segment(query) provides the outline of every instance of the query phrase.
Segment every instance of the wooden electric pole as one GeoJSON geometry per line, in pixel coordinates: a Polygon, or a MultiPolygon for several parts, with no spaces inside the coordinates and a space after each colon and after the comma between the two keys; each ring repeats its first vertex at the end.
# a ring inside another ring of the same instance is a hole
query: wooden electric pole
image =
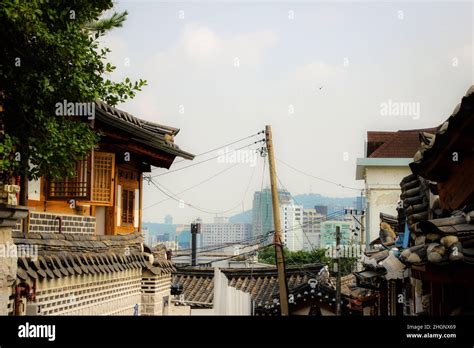
{"type": "Polygon", "coordinates": [[[288,292],[285,268],[285,263],[283,249],[283,244],[281,238],[281,231],[280,212],[275,163],[274,153],[272,139],[271,126],[267,125],[265,129],[266,141],[266,146],[268,154],[272,200],[274,227],[274,236],[275,256],[277,269],[280,301],[281,315],[284,316],[289,316],[288,292]]]}
{"type": "Polygon", "coordinates": [[[337,271],[336,280],[336,315],[339,316],[341,315],[341,279],[340,246],[340,226],[336,226],[336,266],[337,264],[336,273],[337,271]]]}
{"type": "Polygon", "coordinates": [[[364,211],[362,211],[361,220],[361,245],[365,245],[366,244],[365,239],[366,241],[365,234],[365,215],[364,211]]]}
{"type": "Polygon", "coordinates": [[[366,238],[365,233],[365,207],[363,204],[363,191],[361,191],[361,224],[360,222],[361,228],[361,245],[364,245],[365,243],[366,238]]]}

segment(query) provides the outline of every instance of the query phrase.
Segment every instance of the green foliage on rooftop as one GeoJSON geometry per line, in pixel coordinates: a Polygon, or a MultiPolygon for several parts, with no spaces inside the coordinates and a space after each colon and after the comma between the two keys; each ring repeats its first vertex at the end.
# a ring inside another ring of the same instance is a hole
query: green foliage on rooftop
{"type": "MultiPolygon", "coordinates": [[[[329,270],[332,270],[334,266],[334,260],[326,255],[326,249],[315,249],[311,251],[297,251],[293,252],[284,246],[284,254],[286,266],[314,264],[325,264],[329,266],[329,270]]],[[[273,244],[261,250],[258,254],[258,262],[275,265],[275,250],[273,244]]],[[[356,258],[341,258],[341,268],[343,276],[351,273],[356,262],[356,258]]]]}

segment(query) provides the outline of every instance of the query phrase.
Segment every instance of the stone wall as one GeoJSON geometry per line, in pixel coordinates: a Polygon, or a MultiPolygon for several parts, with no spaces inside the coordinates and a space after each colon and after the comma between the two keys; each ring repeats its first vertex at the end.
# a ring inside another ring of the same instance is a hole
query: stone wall
{"type": "MultiPolygon", "coordinates": [[[[48,232],[55,233],[59,232],[59,220],[55,220],[58,216],[62,218],[62,233],[94,234],[96,227],[96,218],[92,216],[69,215],[43,212],[37,212],[31,211],[29,214],[29,232],[48,232]]],[[[20,232],[20,225],[19,222],[12,230],[20,232]]]]}

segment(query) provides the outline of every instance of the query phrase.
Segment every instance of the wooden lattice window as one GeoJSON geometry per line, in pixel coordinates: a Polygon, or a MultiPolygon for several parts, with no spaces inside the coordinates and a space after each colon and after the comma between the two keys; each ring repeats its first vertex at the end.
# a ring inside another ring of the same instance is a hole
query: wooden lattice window
{"type": "Polygon", "coordinates": [[[115,157],[113,153],[98,152],[94,152],[83,160],[76,162],[75,169],[75,174],[73,177],[65,178],[61,180],[50,181],[48,191],[48,199],[79,199],[82,201],[88,201],[92,204],[108,206],[113,206],[114,180],[114,161],[115,157]]]}
{"type": "Polygon", "coordinates": [[[123,189],[122,192],[122,214],[121,219],[122,225],[129,225],[133,224],[134,210],[134,190],[123,189]]]}
{"type": "Polygon", "coordinates": [[[75,167],[75,176],[64,178],[61,180],[54,180],[49,183],[48,188],[48,199],[61,199],[78,198],[86,200],[90,198],[90,186],[91,164],[91,156],[89,155],[84,159],[76,162],[75,167]]]}
{"type": "Polygon", "coordinates": [[[115,157],[113,153],[98,152],[94,152],[93,157],[92,191],[91,202],[95,204],[113,206],[113,195],[114,187],[113,183],[114,179],[114,161],[115,157]]]}

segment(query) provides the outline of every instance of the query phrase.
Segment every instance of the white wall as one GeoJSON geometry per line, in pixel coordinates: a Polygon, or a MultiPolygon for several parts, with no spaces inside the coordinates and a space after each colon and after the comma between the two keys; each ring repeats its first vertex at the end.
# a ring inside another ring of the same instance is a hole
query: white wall
{"type": "Polygon", "coordinates": [[[303,221],[303,206],[295,205],[293,199],[288,203],[280,205],[280,209],[282,229],[282,237],[285,244],[287,248],[291,251],[298,251],[303,249],[304,243],[304,237],[302,225],[303,221]]]}
{"type": "Polygon", "coordinates": [[[214,298],[213,303],[214,315],[251,315],[251,298],[250,294],[237,289],[228,285],[228,278],[221,272],[219,268],[215,268],[214,279],[214,298]]]}
{"type": "Polygon", "coordinates": [[[375,239],[379,236],[379,230],[380,220],[379,216],[381,212],[397,216],[396,208],[401,192],[399,184],[403,178],[411,173],[410,167],[406,166],[394,167],[396,166],[386,167],[365,167],[365,175],[367,207],[368,214],[367,217],[367,231],[370,235],[369,242],[375,239]]]}

